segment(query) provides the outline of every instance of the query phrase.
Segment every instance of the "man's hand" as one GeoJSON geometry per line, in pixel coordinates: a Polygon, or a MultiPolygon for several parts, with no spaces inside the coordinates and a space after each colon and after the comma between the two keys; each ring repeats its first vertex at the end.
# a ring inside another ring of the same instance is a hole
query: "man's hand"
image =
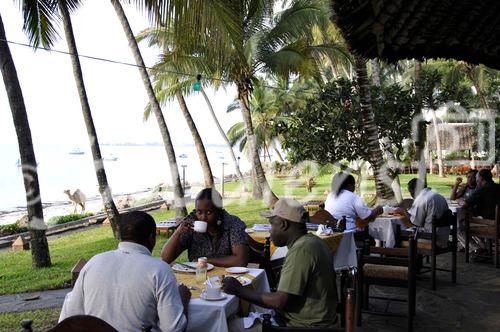
{"type": "Polygon", "coordinates": [[[373,214],[376,216],[383,214],[383,208],[382,206],[378,206],[373,209],[373,214]]]}
{"type": "Polygon", "coordinates": [[[455,185],[459,185],[463,181],[461,177],[457,177],[455,183],[455,185]]]}
{"type": "Polygon", "coordinates": [[[191,297],[191,293],[189,289],[183,284],[179,285],[178,287],[181,299],[183,303],[188,303],[191,297]]]}
{"type": "Polygon", "coordinates": [[[395,213],[405,216],[407,215],[407,211],[406,209],[402,207],[398,207],[395,211],[395,213]]]}
{"type": "Polygon", "coordinates": [[[233,277],[225,277],[223,280],[223,285],[222,285],[224,292],[233,295],[239,296],[240,291],[243,287],[240,282],[233,277]]]}

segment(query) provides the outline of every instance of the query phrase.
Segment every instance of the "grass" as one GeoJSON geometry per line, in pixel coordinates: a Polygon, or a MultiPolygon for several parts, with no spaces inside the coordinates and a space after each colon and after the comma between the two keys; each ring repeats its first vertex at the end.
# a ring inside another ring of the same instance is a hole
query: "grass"
{"type": "Polygon", "coordinates": [[[60,312],[60,308],[54,308],[52,309],[45,309],[30,311],[7,313],[0,314],[0,332],[20,331],[21,329],[20,321],[24,319],[29,319],[34,321],[32,327],[34,331],[45,331],[51,328],[56,324],[59,317],[60,312]]]}
{"type": "MultiPolygon", "coordinates": [[[[103,226],[84,230],[56,239],[49,241],[50,253],[53,265],[49,268],[32,269],[31,264],[31,255],[30,251],[18,252],[0,252],[0,294],[6,294],[60,288],[71,279],[70,270],[80,257],[90,259],[95,254],[116,248],[117,242],[113,237],[110,227],[103,226]]],[[[293,196],[302,201],[317,199],[324,199],[324,191],[330,189],[330,176],[316,179],[317,185],[313,189],[312,193],[307,193],[300,180],[290,179],[274,179],[270,181],[273,188],[278,196],[293,196]]],[[[227,211],[238,216],[249,225],[266,222],[257,212],[267,209],[262,201],[249,198],[225,200],[225,207],[227,211]]],[[[449,196],[450,188],[454,181],[454,177],[441,178],[431,175],[428,179],[430,186],[445,196],[449,196]]],[[[155,220],[160,221],[174,216],[174,211],[157,210],[151,213],[155,220]]],[[[166,240],[166,236],[162,235],[157,238],[157,244],[153,253],[157,258],[161,249],[166,240]]],[[[363,192],[370,192],[374,190],[373,181],[364,181],[361,187],[363,192]]],[[[239,191],[239,183],[233,182],[225,185],[225,191],[239,191]]],[[[401,182],[404,186],[413,175],[401,175],[401,182]]],[[[178,259],[186,261],[186,253],[178,259]]],[[[194,208],[193,204],[188,206],[188,211],[194,208]]],[[[409,196],[405,189],[404,195],[409,196]]]]}

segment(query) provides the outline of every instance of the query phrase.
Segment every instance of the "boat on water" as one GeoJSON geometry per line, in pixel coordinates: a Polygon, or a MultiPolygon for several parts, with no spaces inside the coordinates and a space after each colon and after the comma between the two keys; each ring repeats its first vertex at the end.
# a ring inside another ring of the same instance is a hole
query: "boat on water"
{"type": "Polygon", "coordinates": [[[83,155],[84,153],[85,152],[79,149],[80,148],[76,148],[72,150],[68,153],[70,154],[75,155],[83,155]]]}
{"type": "Polygon", "coordinates": [[[188,157],[187,154],[183,154],[185,153],[181,154],[180,153],[179,158],[187,158],[188,157]]]}
{"type": "Polygon", "coordinates": [[[16,163],[17,168],[18,167],[21,167],[22,165],[20,159],[18,159],[16,163]]]}
{"type": "Polygon", "coordinates": [[[114,161],[118,160],[118,157],[112,154],[105,156],[102,158],[104,161],[114,161]]]}

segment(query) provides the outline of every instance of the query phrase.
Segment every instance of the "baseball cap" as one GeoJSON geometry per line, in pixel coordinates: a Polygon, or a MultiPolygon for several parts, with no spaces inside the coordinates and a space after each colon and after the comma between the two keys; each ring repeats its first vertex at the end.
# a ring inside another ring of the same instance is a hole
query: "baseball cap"
{"type": "Polygon", "coordinates": [[[260,216],[267,218],[271,218],[277,216],[290,221],[295,222],[302,223],[306,222],[306,218],[302,218],[306,211],[302,205],[302,204],[295,200],[290,198],[281,198],[274,204],[273,210],[260,212],[260,216]]]}

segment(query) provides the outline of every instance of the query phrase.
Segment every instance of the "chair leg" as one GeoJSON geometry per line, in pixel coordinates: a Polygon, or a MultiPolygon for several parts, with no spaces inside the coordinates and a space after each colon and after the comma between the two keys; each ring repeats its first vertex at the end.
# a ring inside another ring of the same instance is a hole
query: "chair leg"
{"type": "Polygon", "coordinates": [[[469,235],[467,231],[465,234],[465,262],[468,263],[469,263],[469,235]]]}
{"type": "Polygon", "coordinates": [[[357,326],[361,326],[362,324],[362,311],[363,293],[363,289],[362,280],[363,279],[359,278],[357,283],[356,298],[355,304],[356,310],[355,314],[356,318],[357,326]]]}
{"type": "Polygon", "coordinates": [[[456,283],[457,267],[457,254],[456,245],[452,252],[452,267],[451,265],[452,272],[451,270],[452,278],[452,283],[456,283]]]}
{"type": "Polygon", "coordinates": [[[363,309],[368,310],[369,306],[369,286],[370,285],[366,284],[364,285],[363,286],[363,309]]]}
{"type": "Polygon", "coordinates": [[[495,241],[494,260],[494,262],[495,268],[499,268],[499,239],[497,238],[493,241],[495,241]]]}
{"type": "Polygon", "coordinates": [[[436,290],[436,257],[435,252],[432,252],[431,257],[431,265],[432,283],[432,290],[436,290]]]}

